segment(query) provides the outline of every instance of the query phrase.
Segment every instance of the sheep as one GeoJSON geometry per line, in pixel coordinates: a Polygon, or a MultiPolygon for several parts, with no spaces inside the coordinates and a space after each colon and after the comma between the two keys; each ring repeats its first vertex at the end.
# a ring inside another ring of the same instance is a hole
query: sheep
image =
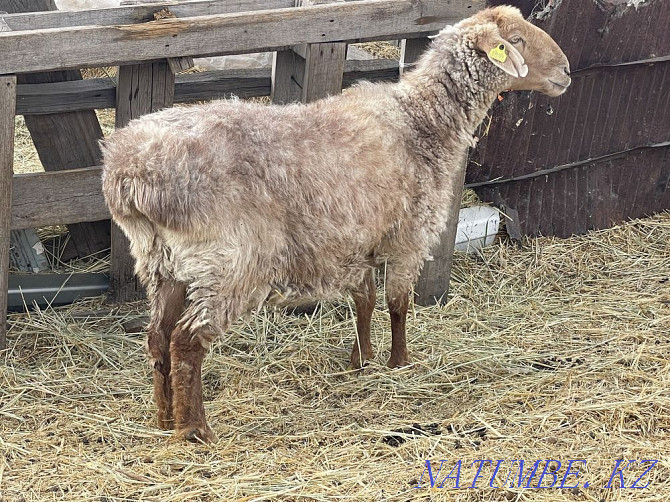
{"type": "Polygon", "coordinates": [[[147,290],[151,313],[147,344],[154,377],[154,396],[158,409],[158,425],[189,441],[216,441],[206,421],[202,398],[201,365],[212,340],[243,314],[260,305],[292,305],[351,294],[355,305],[357,335],[350,358],[351,367],[359,368],[374,355],[370,341],[370,320],[375,301],[374,268],[386,266],[386,294],[391,320],[392,342],[388,367],[400,367],[410,363],[404,333],[410,290],[446,223],[448,209],[463,187],[457,185],[474,132],[501,90],[532,90],[559,97],[571,83],[568,59],[548,34],[524,20],[517,8],[503,6],[484,10],[440,32],[412,70],[405,73],[397,83],[361,83],[341,95],[304,105],[269,106],[232,99],[153,113],[133,121],[104,141],[103,193],[114,220],[128,236],[138,275],[147,290]]]}

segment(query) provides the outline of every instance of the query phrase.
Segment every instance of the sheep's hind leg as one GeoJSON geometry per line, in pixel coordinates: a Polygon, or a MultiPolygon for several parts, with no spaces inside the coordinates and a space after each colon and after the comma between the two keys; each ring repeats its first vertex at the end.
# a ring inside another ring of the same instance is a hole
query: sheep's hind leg
{"type": "Polygon", "coordinates": [[[209,346],[215,335],[208,327],[197,327],[193,329],[187,324],[179,323],[172,334],[170,349],[172,365],[171,377],[173,393],[173,410],[175,421],[175,429],[177,436],[192,442],[216,442],[216,437],[207,424],[203,402],[201,370],[203,361],[209,346]]]}
{"type": "Polygon", "coordinates": [[[373,270],[369,270],[366,274],[364,279],[359,289],[353,292],[352,295],[355,305],[356,311],[356,318],[357,336],[351,353],[350,364],[350,369],[359,369],[363,367],[367,361],[373,358],[373,352],[370,339],[371,319],[374,308],[376,295],[376,289],[373,274],[373,270]]]}
{"type": "Polygon", "coordinates": [[[151,301],[151,320],[147,329],[148,333],[147,343],[150,362],[153,368],[154,388],[154,397],[158,410],[157,415],[158,427],[165,430],[174,429],[174,420],[172,410],[172,389],[170,375],[171,370],[170,343],[171,334],[184,309],[185,295],[185,286],[172,280],[161,278],[148,287],[151,301]]]}
{"type": "Polygon", "coordinates": [[[185,311],[172,334],[170,348],[172,367],[171,376],[173,395],[173,410],[175,422],[175,432],[177,436],[192,442],[216,442],[216,437],[207,424],[204,410],[201,372],[204,358],[214,338],[220,333],[224,332],[228,325],[244,311],[244,306],[241,300],[247,296],[241,291],[227,291],[224,295],[223,288],[217,283],[206,285],[201,284],[188,289],[187,296],[191,303],[185,311]]]}
{"type": "Polygon", "coordinates": [[[409,290],[403,293],[392,295],[387,295],[387,302],[391,319],[392,341],[391,355],[389,360],[387,366],[391,368],[396,368],[406,366],[411,363],[406,344],[406,320],[409,303],[409,290]]]}

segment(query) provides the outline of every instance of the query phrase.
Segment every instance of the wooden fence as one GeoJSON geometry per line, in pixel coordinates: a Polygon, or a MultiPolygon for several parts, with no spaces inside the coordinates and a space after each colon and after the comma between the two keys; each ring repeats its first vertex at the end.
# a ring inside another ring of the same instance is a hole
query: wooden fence
{"type": "MultiPolygon", "coordinates": [[[[427,44],[426,36],[483,8],[485,0],[365,0],[296,6],[295,0],[204,0],[192,2],[163,3],[75,12],[26,12],[1,15],[0,52],[0,343],[4,348],[10,230],[58,224],[83,224],[81,241],[94,234],[92,246],[109,232],[109,215],[101,193],[99,157],[96,140],[102,134],[91,109],[116,107],[116,127],[124,126],[131,119],[178,102],[188,102],[235,94],[246,97],[272,94],[273,102],[310,101],[336,92],[360,78],[371,80],[394,80],[399,74],[397,61],[345,61],[347,42],[403,39],[402,62],[411,64],[427,44]],[[174,75],[191,57],[247,53],[276,50],[272,72],[260,70],[221,71],[174,75]],[[12,164],[15,113],[25,115],[44,164],[44,173],[13,175],[12,164]],[[116,83],[106,79],[81,80],[78,68],[120,65],[116,83]],[[166,7],[172,17],[154,16],[166,7]]],[[[116,302],[137,299],[139,288],[134,279],[125,236],[112,225],[111,244],[110,296],[116,302]]],[[[455,225],[445,233],[441,262],[431,264],[430,273],[417,287],[418,301],[425,304],[440,298],[447,289],[455,225]]],[[[20,4],[33,9],[54,9],[53,0],[0,0],[0,10],[8,11],[20,4]]]]}

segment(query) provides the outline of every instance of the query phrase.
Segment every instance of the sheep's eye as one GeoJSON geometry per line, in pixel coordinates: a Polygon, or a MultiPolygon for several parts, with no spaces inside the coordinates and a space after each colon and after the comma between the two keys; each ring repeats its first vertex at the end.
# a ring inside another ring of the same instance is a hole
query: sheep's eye
{"type": "Polygon", "coordinates": [[[521,42],[522,40],[523,39],[519,36],[515,36],[510,39],[510,41],[511,43],[516,44],[521,42]]]}

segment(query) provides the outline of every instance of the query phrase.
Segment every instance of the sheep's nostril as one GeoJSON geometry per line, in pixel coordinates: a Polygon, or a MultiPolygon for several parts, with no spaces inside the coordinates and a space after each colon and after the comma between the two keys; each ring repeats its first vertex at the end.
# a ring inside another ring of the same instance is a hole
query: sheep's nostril
{"type": "Polygon", "coordinates": [[[568,66],[564,66],[564,68],[563,69],[565,74],[569,76],[570,74],[570,70],[568,66]]]}

